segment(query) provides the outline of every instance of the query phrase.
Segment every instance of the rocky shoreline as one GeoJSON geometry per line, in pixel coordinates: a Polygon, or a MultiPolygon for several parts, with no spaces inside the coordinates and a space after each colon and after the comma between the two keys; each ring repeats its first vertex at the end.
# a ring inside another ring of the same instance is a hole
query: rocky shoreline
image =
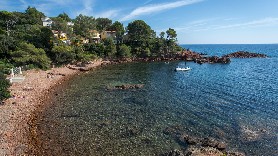
{"type": "Polygon", "coordinates": [[[250,52],[244,51],[240,51],[234,52],[226,55],[220,56],[222,57],[216,56],[209,56],[205,54],[189,50],[184,50],[180,53],[165,55],[164,55],[160,57],[140,58],[125,58],[113,60],[114,59],[110,60],[110,63],[117,63],[136,62],[147,62],[164,61],[168,62],[169,61],[175,61],[179,60],[188,61],[193,61],[198,64],[209,63],[213,64],[214,63],[219,63],[226,64],[231,62],[231,59],[229,58],[267,58],[268,56],[264,54],[250,52]]]}

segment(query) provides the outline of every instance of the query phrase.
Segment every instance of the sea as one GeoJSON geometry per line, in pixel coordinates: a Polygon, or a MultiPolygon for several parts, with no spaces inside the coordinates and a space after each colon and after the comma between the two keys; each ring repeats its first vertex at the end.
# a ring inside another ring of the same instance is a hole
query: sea
{"type": "Polygon", "coordinates": [[[163,133],[167,127],[180,127],[189,135],[202,138],[210,137],[225,142],[229,151],[239,151],[251,156],[274,156],[278,154],[278,44],[258,44],[254,45],[234,44],[203,45],[180,45],[185,48],[210,55],[220,56],[240,50],[266,54],[268,58],[232,58],[229,64],[204,64],[200,65],[193,62],[175,61],[168,63],[163,62],[131,63],[108,65],[74,77],[66,83],[57,88],[35,121],[37,138],[37,151],[43,151],[47,155],[116,155],[139,156],[158,155],[175,149],[184,150],[187,146],[179,142],[177,138],[163,133]],[[124,84],[143,84],[144,88],[123,90],[112,89],[116,86],[124,84]],[[187,66],[193,69],[185,72],[177,72],[173,70],[177,67],[185,67],[187,66]]]}

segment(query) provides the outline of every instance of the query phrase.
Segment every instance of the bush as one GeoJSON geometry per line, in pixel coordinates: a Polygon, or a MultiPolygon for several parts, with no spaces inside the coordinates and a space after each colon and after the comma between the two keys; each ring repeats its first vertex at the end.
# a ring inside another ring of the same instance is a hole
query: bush
{"type": "Polygon", "coordinates": [[[84,47],[82,46],[76,46],[74,49],[76,55],[76,59],[77,61],[86,62],[90,61],[97,58],[98,57],[94,54],[90,53],[86,51],[84,51],[84,47]]]}
{"type": "Polygon", "coordinates": [[[9,74],[10,73],[10,69],[13,68],[12,64],[5,62],[7,61],[1,61],[0,59],[0,71],[5,74],[9,74]]]}
{"type": "Polygon", "coordinates": [[[0,101],[4,100],[5,99],[10,97],[10,93],[9,93],[8,89],[10,85],[10,84],[2,72],[0,72],[0,101]]]}
{"type": "Polygon", "coordinates": [[[62,45],[58,46],[55,46],[52,50],[53,58],[53,62],[60,65],[63,64],[65,64],[70,63],[74,61],[76,56],[74,49],[70,46],[62,45]]]}
{"type": "Polygon", "coordinates": [[[30,44],[23,42],[16,48],[16,51],[12,51],[11,53],[12,59],[14,62],[16,66],[31,65],[32,65],[38,68],[45,69],[49,68],[51,60],[50,62],[50,60],[47,56],[44,50],[40,48],[34,48],[36,47],[32,44],[30,44]]]}
{"type": "Polygon", "coordinates": [[[131,48],[128,46],[124,44],[120,46],[118,52],[118,56],[121,58],[127,58],[131,57],[131,48]]]}

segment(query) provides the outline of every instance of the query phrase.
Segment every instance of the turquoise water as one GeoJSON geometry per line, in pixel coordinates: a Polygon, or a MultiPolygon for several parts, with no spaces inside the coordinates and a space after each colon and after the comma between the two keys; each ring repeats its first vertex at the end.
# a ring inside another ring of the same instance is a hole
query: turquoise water
{"type": "Polygon", "coordinates": [[[226,142],[230,150],[242,151],[249,155],[277,155],[277,149],[278,117],[277,113],[278,105],[278,45],[183,45],[187,48],[210,54],[226,54],[233,50],[246,50],[254,52],[262,52],[272,57],[264,59],[257,58],[251,59],[232,59],[231,64],[196,64],[192,62],[171,62],[167,64],[162,62],[142,63],[132,63],[107,66],[78,76],[69,81],[66,86],[59,89],[49,105],[42,113],[36,123],[38,128],[39,139],[44,141],[38,149],[52,155],[157,155],[173,149],[181,149],[185,147],[178,144],[174,138],[163,133],[164,129],[170,126],[180,126],[189,134],[200,137],[213,137],[226,142]],[[144,88],[128,90],[110,90],[113,86],[122,84],[144,84],[144,88]],[[174,72],[176,66],[189,66],[193,69],[188,72],[174,72]]]}

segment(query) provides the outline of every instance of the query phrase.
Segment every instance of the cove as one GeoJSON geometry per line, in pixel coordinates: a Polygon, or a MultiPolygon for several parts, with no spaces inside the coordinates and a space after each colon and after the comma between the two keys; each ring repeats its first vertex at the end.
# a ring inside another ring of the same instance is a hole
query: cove
{"type": "Polygon", "coordinates": [[[57,90],[36,121],[37,132],[40,143],[37,147],[36,152],[53,155],[158,155],[174,149],[186,148],[186,146],[179,144],[175,138],[162,132],[168,127],[175,126],[182,127],[189,134],[200,137],[211,137],[222,140],[228,144],[229,149],[242,151],[249,155],[259,155],[263,154],[272,155],[276,152],[275,147],[277,139],[277,117],[276,113],[277,103],[277,82],[271,78],[265,79],[268,75],[255,72],[261,67],[255,64],[261,59],[246,60],[235,59],[229,64],[206,64],[200,65],[190,62],[185,64],[193,69],[188,72],[175,72],[174,69],[178,66],[185,66],[183,62],[171,62],[167,65],[163,62],[141,63],[130,63],[107,66],[75,77],[57,90]],[[143,88],[138,89],[118,90],[108,89],[121,84],[144,84],[143,88]]]}

